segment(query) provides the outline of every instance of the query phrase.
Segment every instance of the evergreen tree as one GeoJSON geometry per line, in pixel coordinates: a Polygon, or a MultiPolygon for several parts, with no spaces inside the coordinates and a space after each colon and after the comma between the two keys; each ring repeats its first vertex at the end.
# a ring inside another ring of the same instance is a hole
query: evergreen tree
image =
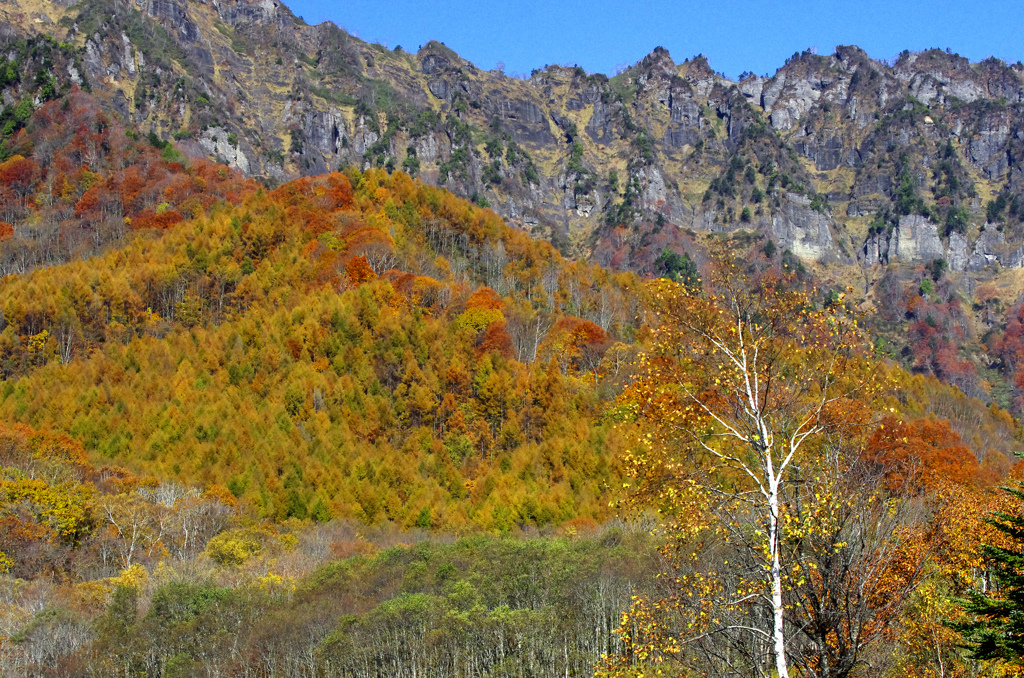
{"type": "MultiPolygon", "coordinates": [[[[1008,547],[984,544],[982,550],[987,563],[989,584],[984,591],[973,590],[961,604],[973,620],[949,624],[961,635],[973,658],[985,660],[1002,660],[1016,664],[1024,661],[1024,517],[996,511],[986,521],[1007,538],[1008,547]]],[[[1022,502],[1020,507],[1024,510],[1024,482],[1018,482],[1018,488],[1006,487],[1000,488],[1022,502]]]]}
{"type": "Polygon", "coordinates": [[[662,274],[673,282],[682,283],[690,290],[699,289],[700,284],[699,272],[695,263],[686,252],[680,254],[666,247],[654,262],[655,271],[662,274]]]}

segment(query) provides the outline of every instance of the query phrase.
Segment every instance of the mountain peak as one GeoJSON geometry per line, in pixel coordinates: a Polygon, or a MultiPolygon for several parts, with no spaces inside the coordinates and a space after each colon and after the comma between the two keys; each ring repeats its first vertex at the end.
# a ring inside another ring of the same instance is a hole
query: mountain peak
{"type": "MultiPolygon", "coordinates": [[[[878,259],[864,254],[863,218],[900,209],[892,174],[904,171],[917,178],[912,186],[936,223],[945,219],[950,205],[965,207],[979,230],[986,217],[973,195],[1023,194],[1016,140],[1024,121],[1014,105],[1024,100],[1020,74],[995,60],[973,67],[960,57],[937,50],[904,54],[891,69],[855,46],[841,46],[829,57],[799,51],[772,78],[745,76],[735,83],[715,73],[703,54],[678,63],[659,45],[619,78],[580,77],[580,67],[551,66],[527,81],[477,69],[438,39],[426,43],[413,55],[365,43],[333,25],[305,26],[276,0],[234,0],[209,4],[168,0],[139,13],[120,0],[97,0],[68,8],[40,0],[57,24],[19,24],[3,39],[19,73],[1,85],[6,102],[36,105],[77,85],[89,89],[131,129],[221,161],[271,184],[348,165],[399,169],[493,207],[503,218],[577,257],[597,257],[634,270],[648,270],[665,245],[678,243],[683,234],[748,227],[814,259],[852,265],[878,259]],[[951,189],[931,178],[937,165],[947,161],[950,144],[958,163],[951,189]],[[611,237],[615,228],[632,229],[640,235],[628,241],[611,237]],[[28,43],[48,33],[53,41],[28,49],[28,43]]],[[[11,108],[9,133],[18,127],[11,108]]]]}

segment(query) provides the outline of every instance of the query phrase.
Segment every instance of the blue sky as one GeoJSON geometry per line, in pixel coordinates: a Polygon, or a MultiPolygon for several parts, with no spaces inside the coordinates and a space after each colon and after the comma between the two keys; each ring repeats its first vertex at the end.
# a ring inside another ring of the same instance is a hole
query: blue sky
{"type": "Polygon", "coordinates": [[[891,58],[903,49],[948,48],[976,62],[991,55],[1011,63],[1024,58],[1024,4],[1021,0],[933,1],[868,0],[839,2],[831,0],[685,2],[662,0],[617,1],[606,0],[547,2],[531,0],[512,2],[469,0],[347,0],[343,2],[307,0],[284,1],[310,24],[329,20],[364,39],[413,52],[431,39],[438,39],[481,68],[490,69],[503,61],[506,73],[527,73],[548,64],[578,64],[590,72],[613,74],[617,67],[636,62],[658,45],[666,47],[678,63],[695,54],[706,53],[712,68],[734,78],[741,72],[772,73],[793,53],[812,47],[826,55],[838,44],[857,44],[875,58],[891,58]]]}

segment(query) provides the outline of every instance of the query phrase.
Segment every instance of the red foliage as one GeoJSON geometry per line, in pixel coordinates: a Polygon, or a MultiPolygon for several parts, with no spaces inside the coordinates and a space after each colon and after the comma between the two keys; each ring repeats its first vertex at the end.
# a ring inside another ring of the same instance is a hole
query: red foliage
{"type": "Polygon", "coordinates": [[[393,269],[386,272],[382,277],[390,282],[394,290],[408,300],[412,298],[413,286],[415,279],[413,274],[404,272],[396,269],[393,269]]]}
{"type": "Polygon", "coordinates": [[[1006,327],[1001,335],[990,342],[990,351],[998,356],[1002,362],[1004,370],[1010,378],[1013,385],[1013,400],[1012,409],[1018,414],[1024,412],[1024,369],[1024,303],[1011,310],[1006,327]]]}
{"type": "Polygon", "coordinates": [[[581,371],[596,374],[602,358],[610,342],[606,333],[601,327],[590,321],[570,316],[561,318],[552,328],[549,334],[549,340],[553,348],[557,347],[560,352],[558,358],[564,372],[571,365],[581,371]]]}
{"type": "Polygon", "coordinates": [[[348,177],[337,172],[315,177],[305,177],[286,183],[273,191],[270,197],[286,206],[302,206],[318,211],[331,211],[351,208],[354,200],[354,193],[348,177]]]}
{"type": "Polygon", "coordinates": [[[105,186],[101,185],[97,185],[87,189],[75,205],[75,214],[80,217],[84,216],[97,210],[101,203],[101,196],[103,196],[105,186]]]}
{"type": "Polygon", "coordinates": [[[327,209],[349,209],[353,206],[354,195],[352,187],[347,176],[340,173],[332,173],[326,177],[328,191],[327,195],[330,201],[327,209]]]}
{"type": "Polygon", "coordinates": [[[285,342],[286,347],[294,360],[300,360],[302,353],[302,344],[298,342],[295,338],[290,337],[285,342]]]}
{"type": "MultiPolygon", "coordinates": [[[[256,192],[259,185],[226,167],[199,158],[187,162],[169,161],[145,140],[134,141],[117,121],[108,119],[92,96],[76,88],[65,99],[47,103],[33,114],[33,123],[20,136],[28,135],[19,146],[27,156],[33,148],[49,148],[49,155],[23,157],[16,155],[0,165],[0,216],[15,225],[27,215],[26,208],[62,226],[52,237],[61,239],[61,250],[72,252],[103,245],[102,238],[117,237],[124,229],[90,228],[102,223],[117,224],[127,220],[135,228],[167,229],[222,200],[234,203],[256,192]],[[25,205],[27,200],[42,181],[54,199],[52,205],[25,205]],[[75,206],[70,219],[67,207],[75,206]]],[[[34,242],[26,244],[31,263],[52,262],[52,243],[34,242]],[[39,250],[39,262],[31,262],[31,253],[39,250]]],[[[325,182],[339,194],[335,201],[342,202],[352,191],[345,177],[325,182]]]]}
{"type": "Polygon", "coordinates": [[[480,335],[477,345],[478,354],[483,355],[492,351],[496,351],[507,359],[511,359],[514,355],[512,341],[510,336],[507,331],[507,323],[504,321],[497,321],[491,323],[480,335]]]}
{"type": "Polygon", "coordinates": [[[565,322],[559,323],[564,327],[571,324],[571,334],[574,342],[577,346],[581,346],[589,344],[597,344],[606,341],[606,334],[603,329],[591,321],[574,318],[565,318],[565,322]]]}
{"type": "Polygon", "coordinates": [[[174,210],[166,210],[162,212],[158,212],[153,209],[146,209],[138,213],[132,220],[132,226],[136,229],[149,228],[166,229],[170,228],[184,220],[183,215],[174,210]]]}
{"type": "Polygon", "coordinates": [[[908,342],[913,355],[913,368],[917,371],[930,374],[961,389],[966,394],[977,397],[983,395],[979,386],[976,366],[970,361],[960,357],[960,346],[965,343],[965,330],[969,322],[958,300],[942,303],[931,302],[918,295],[912,295],[908,303],[908,308],[912,308],[915,318],[909,325],[908,342]]]}
{"type": "Polygon", "coordinates": [[[16,155],[0,164],[0,183],[21,193],[26,193],[32,189],[39,177],[39,167],[33,160],[16,155]]]}

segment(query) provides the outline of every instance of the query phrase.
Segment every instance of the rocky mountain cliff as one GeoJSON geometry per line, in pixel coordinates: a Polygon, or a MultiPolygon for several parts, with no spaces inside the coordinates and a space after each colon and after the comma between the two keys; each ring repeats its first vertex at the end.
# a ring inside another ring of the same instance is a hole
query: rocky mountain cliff
{"type": "Polygon", "coordinates": [[[134,127],[195,156],[206,155],[270,183],[352,164],[400,169],[492,207],[511,223],[552,241],[564,251],[612,266],[654,273],[664,248],[689,249],[702,233],[749,231],[803,261],[825,264],[840,277],[862,276],[866,291],[886,264],[943,261],[950,270],[980,273],[1024,266],[1024,67],[990,59],[976,64],[940,50],[902,54],[892,65],[874,60],[857,47],[841,47],[829,56],[798,52],[771,77],[745,75],[737,83],[715,73],[702,56],[677,63],[661,47],[615,78],[587,74],[580,68],[548,66],[523,80],[479,69],[436,41],[411,52],[362,42],[329,23],[310,27],[277,0],[97,0],[71,4],[66,0],[3,0],[0,4],[4,121],[14,120],[18,103],[55,97],[74,84],[90,90],[134,127]]]}

